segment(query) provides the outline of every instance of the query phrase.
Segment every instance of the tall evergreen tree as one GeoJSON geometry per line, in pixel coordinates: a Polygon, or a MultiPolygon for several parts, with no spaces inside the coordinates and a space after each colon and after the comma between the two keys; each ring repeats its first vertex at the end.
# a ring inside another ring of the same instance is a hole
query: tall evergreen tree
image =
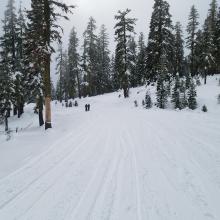
{"type": "Polygon", "coordinates": [[[11,88],[6,89],[7,93],[5,93],[5,95],[7,94],[7,99],[4,99],[8,106],[9,104],[13,104],[14,108],[14,114],[17,114],[17,106],[16,91],[17,87],[15,81],[16,83],[17,77],[17,56],[17,39],[18,35],[17,22],[17,18],[16,13],[15,4],[14,0],[9,0],[6,8],[5,15],[3,22],[3,35],[1,38],[1,47],[2,49],[1,54],[2,61],[1,61],[3,76],[8,79],[6,81],[11,88]]]}
{"type": "Polygon", "coordinates": [[[90,17],[89,20],[87,27],[83,35],[84,36],[83,55],[83,61],[84,81],[84,85],[86,85],[87,89],[87,94],[85,95],[94,96],[92,95],[97,95],[97,78],[98,72],[97,74],[98,68],[98,56],[97,39],[97,35],[95,34],[96,28],[97,30],[96,24],[96,20],[95,22],[94,18],[90,17]]]}
{"type": "Polygon", "coordinates": [[[61,26],[57,23],[59,18],[69,19],[69,18],[61,13],[57,13],[56,9],[61,10],[65,14],[72,11],[70,11],[73,6],[68,6],[65,4],[58,1],[42,0],[31,0],[32,6],[29,14],[29,18],[30,22],[29,26],[32,33],[32,39],[38,37],[37,43],[35,42],[33,47],[33,51],[37,51],[36,57],[39,61],[41,73],[43,76],[43,85],[44,85],[43,89],[45,100],[45,129],[52,128],[51,117],[51,89],[50,68],[51,55],[54,51],[52,46],[52,42],[56,41],[60,42],[61,36],[59,30],[60,29],[62,30],[61,26]]]}
{"type": "Polygon", "coordinates": [[[145,78],[146,80],[145,73],[145,63],[146,51],[146,47],[144,41],[144,34],[142,33],[141,32],[139,38],[138,42],[138,46],[137,63],[137,85],[139,86],[143,85],[145,78]]]}
{"type": "Polygon", "coordinates": [[[196,56],[195,58],[196,37],[199,23],[198,21],[199,15],[197,10],[194,5],[191,8],[191,9],[188,20],[187,31],[188,35],[186,39],[186,45],[187,47],[190,51],[190,56],[189,54],[190,60],[190,70],[192,75],[194,75],[196,74],[195,65],[196,56]]]}
{"type": "MultiPolygon", "coordinates": [[[[7,46],[3,38],[0,39],[1,40],[0,47],[1,45],[0,58],[0,101],[0,114],[3,118],[4,116],[7,122],[7,118],[10,116],[11,102],[11,97],[13,93],[13,85],[12,76],[9,65],[8,66],[9,61],[7,51],[7,46]]],[[[4,25],[3,30],[5,27],[4,25]]]]}
{"type": "Polygon", "coordinates": [[[109,44],[109,37],[107,33],[107,30],[104,24],[103,26],[102,24],[98,38],[98,65],[99,63],[98,71],[98,75],[97,77],[98,81],[97,90],[98,94],[100,94],[111,91],[110,90],[110,60],[109,53],[110,55],[109,44]]]}
{"type": "Polygon", "coordinates": [[[135,41],[134,37],[131,37],[128,42],[128,64],[129,78],[129,82],[131,87],[137,87],[138,83],[138,79],[137,66],[137,45],[135,41]]]}
{"type": "Polygon", "coordinates": [[[55,73],[59,75],[57,85],[57,98],[62,104],[62,102],[64,99],[66,103],[68,100],[69,99],[74,98],[75,92],[75,87],[76,86],[72,85],[72,82],[70,78],[69,65],[67,51],[64,51],[63,48],[62,44],[60,44],[58,50],[58,55],[56,59],[57,63],[56,70],[58,71],[55,73]]]}
{"type": "Polygon", "coordinates": [[[194,51],[195,57],[194,65],[195,67],[195,72],[201,75],[202,75],[204,69],[203,64],[203,59],[202,55],[204,51],[203,45],[204,43],[204,35],[202,30],[198,30],[196,37],[195,52],[194,51]]]}
{"type": "Polygon", "coordinates": [[[195,110],[197,107],[197,101],[196,99],[197,95],[196,88],[193,78],[191,78],[190,85],[188,92],[188,107],[193,110],[195,110]]]}
{"type": "Polygon", "coordinates": [[[61,104],[64,99],[65,101],[66,93],[66,86],[65,69],[66,69],[65,65],[65,61],[63,48],[62,43],[59,45],[58,52],[58,56],[56,58],[57,64],[56,68],[57,72],[56,73],[58,76],[57,93],[57,98],[61,104]]]}
{"type": "Polygon", "coordinates": [[[38,110],[39,120],[39,124],[41,127],[44,123],[43,114],[43,98],[44,94],[43,75],[43,68],[42,63],[43,51],[39,48],[43,47],[42,35],[43,31],[43,24],[44,20],[43,13],[43,0],[31,0],[31,9],[27,11],[27,19],[28,17],[27,29],[25,33],[25,49],[24,54],[26,78],[27,90],[30,91],[27,98],[29,102],[35,100],[38,110]]]}
{"type": "Polygon", "coordinates": [[[69,82],[71,90],[72,91],[76,90],[75,89],[75,85],[77,84],[77,87],[78,97],[81,98],[81,87],[80,66],[80,56],[78,52],[79,40],[77,37],[77,34],[75,28],[73,27],[70,34],[69,41],[68,51],[69,73],[70,82],[69,82]]]}
{"type": "Polygon", "coordinates": [[[217,15],[216,30],[215,34],[216,44],[216,59],[217,69],[217,73],[220,73],[220,6],[219,8],[218,15],[217,15]]]}
{"type": "Polygon", "coordinates": [[[174,50],[174,73],[176,76],[177,72],[181,78],[182,77],[184,73],[184,49],[183,45],[184,43],[183,39],[182,28],[180,22],[177,22],[174,29],[175,29],[175,33],[174,50]]]}
{"type": "Polygon", "coordinates": [[[136,19],[130,18],[127,17],[131,10],[129,9],[124,10],[126,11],[118,11],[118,13],[115,17],[115,18],[117,22],[115,26],[115,38],[117,45],[116,44],[115,61],[115,67],[119,78],[120,86],[123,90],[125,98],[129,97],[129,79],[128,62],[129,64],[128,55],[128,42],[131,37],[131,34],[134,33],[134,27],[136,19]]]}
{"type": "Polygon", "coordinates": [[[153,11],[150,24],[150,31],[148,41],[146,59],[146,72],[147,80],[152,81],[154,81],[158,79],[158,67],[160,66],[161,58],[168,60],[167,64],[168,72],[172,73],[173,71],[173,47],[174,37],[172,33],[173,28],[172,24],[171,17],[169,10],[170,6],[169,5],[166,1],[162,0],[155,0],[153,11]]]}
{"type": "Polygon", "coordinates": [[[209,30],[208,29],[209,35],[209,39],[210,43],[209,52],[213,58],[213,60],[212,65],[211,65],[209,70],[211,74],[213,74],[217,73],[217,53],[218,53],[216,49],[217,41],[216,35],[217,29],[218,11],[218,5],[216,0],[212,0],[210,6],[210,8],[208,12],[208,16],[207,18],[208,22],[208,26],[209,30]]]}
{"type": "Polygon", "coordinates": [[[158,65],[157,69],[159,73],[158,75],[157,86],[157,93],[156,91],[157,99],[157,106],[162,109],[165,109],[167,104],[168,99],[168,92],[166,83],[167,79],[167,76],[169,72],[168,67],[168,62],[166,58],[166,56],[162,56],[160,60],[159,67],[158,65]]]}
{"type": "Polygon", "coordinates": [[[205,21],[203,28],[202,41],[202,52],[200,55],[201,64],[202,70],[201,72],[204,78],[204,82],[206,85],[207,79],[207,75],[212,74],[215,72],[215,64],[214,51],[212,43],[211,31],[210,33],[209,27],[210,23],[208,17],[205,21]]]}
{"type": "Polygon", "coordinates": [[[176,109],[180,109],[182,108],[181,101],[181,91],[180,78],[178,72],[175,77],[175,82],[172,93],[172,100],[171,100],[174,105],[175,110],[176,109]]]}
{"type": "Polygon", "coordinates": [[[18,29],[16,54],[17,66],[17,72],[15,82],[15,84],[16,104],[18,112],[18,117],[20,117],[22,113],[23,115],[24,109],[25,98],[27,93],[26,88],[26,83],[25,85],[26,80],[25,65],[25,39],[26,25],[25,20],[22,9],[21,5],[18,13],[17,28],[18,29]]]}
{"type": "Polygon", "coordinates": [[[111,78],[110,76],[111,80],[111,86],[113,91],[115,91],[119,90],[120,86],[118,73],[117,73],[115,65],[115,56],[116,55],[112,54],[110,66],[111,78]]]}

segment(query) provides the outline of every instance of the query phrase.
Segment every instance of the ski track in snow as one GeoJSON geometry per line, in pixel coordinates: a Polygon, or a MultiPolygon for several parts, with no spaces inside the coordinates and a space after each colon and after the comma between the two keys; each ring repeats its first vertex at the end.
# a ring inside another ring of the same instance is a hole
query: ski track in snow
{"type": "MultiPolygon", "coordinates": [[[[80,126],[72,131],[70,124],[64,137],[58,137],[44,152],[27,162],[27,164],[0,180],[0,220],[7,220],[151,220],[220,220],[220,142],[219,129],[220,119],[213,120],[213,118],[195,113],[186,112],[182,113],[166,111],[136,109],[125,107],[110,94],[103,97],[90,98],[96,108],[87,114],[83,110],[76,115],[81,115],[80,126]],[[110,99],[110,105],[106,100],[110,99]],[[190,122],[186,119],[190,118],[190,122]]],[[[71,113],[66,121],[71,120],[71,113]]],[[[63,116],[61,112],[56,115],[63,116]]]]}

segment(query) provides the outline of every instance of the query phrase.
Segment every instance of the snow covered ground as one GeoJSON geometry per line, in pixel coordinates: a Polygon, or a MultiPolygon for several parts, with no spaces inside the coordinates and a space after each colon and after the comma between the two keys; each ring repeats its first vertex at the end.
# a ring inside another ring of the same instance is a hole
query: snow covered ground
{"type": "MultiPolygon", "coordinates": [[[[37,116],[32,113],[32,105],[26,106],[26,112],[21,121],[15,118],[10,119],[10,128],[24,128],[16,134],[12,134],[11,141],[6,141],[6,136],[0,133],[0,220],[83,220],[87,219],[98,220],[201,220],[220,219],[220,107],[217,103],[217,96],[220,92],[216,77],[208,78],[208,85],[199,87],[198,92],[199,109],[192,111],[188,110],[176,111],[171,109],[161,110],[154,108],[146,110],[141,107],[141,102],[144,97],[146,91],[145,87],[131,89],[131,98],[126,100],[118,97],[119,93],[114,93],[80,100],[78,108],[68,108],[53,104],[53,129],[46,131],[38,127],[37,116]],[[84,103],[91,103],[91,112],[84,112],[84,103]],[[202,113],[201,108],[205,103],[208,108],[208,113],[202,113]],[[138,108],[134,108],[134,99],[140,104],[138,108]]],[[[4,129],[1,125],[0,131],[4,129]]]]}

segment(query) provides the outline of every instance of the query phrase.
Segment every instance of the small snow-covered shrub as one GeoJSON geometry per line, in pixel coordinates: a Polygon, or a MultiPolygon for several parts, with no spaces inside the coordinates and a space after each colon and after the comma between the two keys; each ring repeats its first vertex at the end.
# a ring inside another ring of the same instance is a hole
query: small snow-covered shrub
{"type": "Polygon", "coordinates": [[[78,107],[78,103],[79,102],[75,101],[74,106],[77,107],[78,107]]]}
{"type": "Polygon", "coordinates": [[[12,130],[9,129],[6,133],[6,141],[10,141],[12,137],[12,130]]]}
{"type": "Polygon", "coordinates": [[[134,102],[135,107],[138,107],[138,103],[136,99],[134,102]]]}
{"type": "Polygon", "coordinates": [[[200,77],[196,78],[196,84],[197,86],[201,86],[201,82],[199,78],[200,77]]]}
{"type": "Polygon", "coordinates": [[[148,109],[152,107],[152,101],[151,96],[149,91],[147,91],[145,98],[145,108],[148,109]]]}
{"type": "Polygon", "coordinates": [[[208,110],[206,106],[207,105],[203,105],[202,110],[204,112],[208,112],[208,110]]]}

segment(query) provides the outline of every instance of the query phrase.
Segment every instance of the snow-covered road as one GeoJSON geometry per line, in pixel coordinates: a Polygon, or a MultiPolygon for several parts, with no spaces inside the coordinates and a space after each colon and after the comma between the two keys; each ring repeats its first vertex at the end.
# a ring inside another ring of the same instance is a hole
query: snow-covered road
{"type": "MultiPolygon", "coordinates": [[[[63,124],[64,130],[61,137],[56,131],[49,131],[48,135],[54,143],[31,159],[17,170],[0,179],[0,220],[84,220],[89,219],[98,220],[201,220],[220,219],[220,137],[219,132],[220,118],[209,114],[171,111],[167,110],[163,111],[155,109],[149,110],[130,108],[116,100],[115,96],[107,95],[103,98],[97,98],[91,99],[92,105],[92,112],[85,113],[82,108],[78,110],[69,109],[61,112],[61,107],[56,107],[54,118],[60,119],[55,123],[55,130],[63,124]],[[77,125],[71,122],[80,117],[77,125]]],[[[38,140],[38,145],[43,143],[38,140]]],[[[47,137],[42,137],[43,141],[47,137]]]]}

